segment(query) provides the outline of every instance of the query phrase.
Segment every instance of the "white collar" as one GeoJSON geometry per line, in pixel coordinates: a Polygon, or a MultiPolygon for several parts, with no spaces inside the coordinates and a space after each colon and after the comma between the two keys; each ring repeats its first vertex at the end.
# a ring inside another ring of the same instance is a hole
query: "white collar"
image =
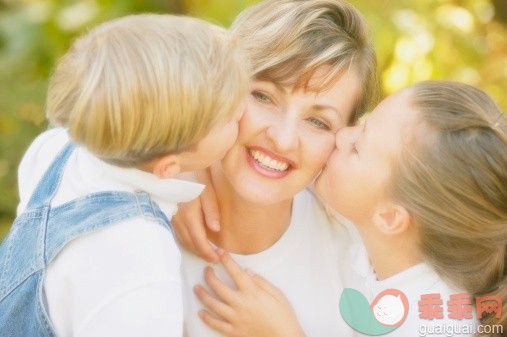
{"type": "Polygon", "coordinates": [[[152,198],[156,202],[171,216],[175,212],[177,203],[190,201],[198,197],[205,187],[205,185],[199,183],[176,179],[161,179],[151,173],[134,168],[124,168],[112,165],[100,160],[85,149],[80,147],[90,160],[95,161],[95,163],[102,173],[110,179],[128,187],[129,190],[136,191],[146,191],[152,198]]]}

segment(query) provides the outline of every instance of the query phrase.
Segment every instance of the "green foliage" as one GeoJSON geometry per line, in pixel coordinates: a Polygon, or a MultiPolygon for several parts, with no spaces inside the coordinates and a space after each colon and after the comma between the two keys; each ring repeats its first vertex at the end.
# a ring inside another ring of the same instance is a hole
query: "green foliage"
{"type": "MultiPolygon", "coordinates": [[[[48,78],[57,60],[67,49],[72,39],[97,23],[126,14],[139,12],[184,13],[202,17],[227,26],[242,9],[259,1],[255,0],[28,0],[0,0],[0,191],[0,239],[4,236],[12,221],[18,201],[16,171],[20,160],[27,147],[36,135],[47,127],[44,116],[44,104],[48,78]]],[[[454,79],[480,86],[494,96],[503,108],[507,110],[507,98],[504,94],[507,83],[507,35],[505,22],[507,15],[503,1],[489,0],[349,0],[363,12],[371,27],[374,41],[377,48],[385,95],[416,81],[427,79],[454,79]]]]}
{"type": "Polygon", "coordinates": [[[507,97],[503,94],[507,84],[507,39],[506,24],[499,19],[505,17],[504,8],[497,7],[489,0],[423,0],[373,1],[353,1],[365,15],[372,29],[379,60],[385,94],[391,93],[413,82],[429,79],[447,79],[460,81],[479,86],[489,92],[505,110],[507,106],[507,97]]]}

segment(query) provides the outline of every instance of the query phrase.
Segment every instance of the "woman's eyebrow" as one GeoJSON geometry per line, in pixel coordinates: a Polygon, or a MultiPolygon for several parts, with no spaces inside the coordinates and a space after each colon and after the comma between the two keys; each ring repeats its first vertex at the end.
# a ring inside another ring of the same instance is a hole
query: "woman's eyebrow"
{"type": "Polygon", "coordinates": [[[266,86],[273,90],[275,90],[281,93],[286,94],[288,93],[288,89],[278,83],[272,81],[266,80],[258,80],[254,82],[256,82],[261,86],[266,86]]]}
{"type": "Polygon", "coordinates": [[[339,110],[335,107],[331,105],[323,104],[316,104],[312,106],[315,110],[334,110],[335,112],[339,112],[339,110]]]}

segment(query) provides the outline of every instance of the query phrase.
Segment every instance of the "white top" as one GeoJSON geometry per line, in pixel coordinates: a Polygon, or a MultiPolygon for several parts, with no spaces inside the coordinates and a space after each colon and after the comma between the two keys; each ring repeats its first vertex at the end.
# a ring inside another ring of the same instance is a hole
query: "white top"
{"type": "MultiPolygon", "coordinates": [[[[272,246],[266,250],[257,254],[249,255],[232,254],[233,258],[242,266],[248,268],[261,275],[282,290],[292,304],[303,328],[309,337],[342,337],[351,336],[352,330],[341,318],[339,311],[339,299],[343,287],[338,274],[336,257],[337,253],[337,237],[345,235],[342,227],[330,226],[326,214],[308,191],[303,191],[295,197],[292,210],[292,219],[289,227],[281,238],[272,246]]],[[[185,326],[189,337],[202,337],[221,336],[203,324],[197,313],[203,308],[191,289],[197,284],[205,285],[203,278],[203,271],[207,262],[186,251],[182,251],[182,275],[184,280],[185,326]]],[[[219,265],[213,265],[218,276],[223,280],[231,282],[219,265]]]]}
{"type": "MultiPolygon", "coordinates": [[[[339,254],[342,258],[338,265],[343,283],[345,288],[352,288],[362,293],[370,304],[382,291],[393,288],[400,290],[407,296],[409,308],[405,321],[395,330],[384,335],[388,337],[427,336],[448,336],[450,330],[453,336],[473,336],[472,331],[477,325],[475,310],[473,310],[473,318],[458,320],[449,318],[447,303],[451,295],[456,295],[466,293],[465,291],[457,289],[446,284],[430,266],[424,263],[413,266],[389,278],[379,281],[370,263],[366,249],[358,231],[352,223],[337,214],[333,214],[336,226],[342,226],[347,229],[347,235],[340,237],[337,243],[340,248],[339,254]],[[442,307],[443,319],[424,319],[419,317],[419,302],[423,294],[439,294],[443,302],[442,307]]],[[[354,336],[368,336],[356,331],[354,336]]]]}
{"type": "MultiPolygon", "coordinates": [[[[55,330],[58,336],[165,336],[182,336],[182,301],[180,272],[180,253],[171,232],[155,222],[140,218],[134,218],[96,231],[78,238],[68,243],[47,268],[43,284],[44,301],[55,330]]],[[[171,179],[162,180],[151,174],[139,170],[119,168],[102,162],[81,147],[74,150],[67,163],[61,184],[52,202],[53,207],[91,193],[103,191],[147,191],[170,219],[176,210],[178,202],[185,202],[197,197],[204,187],[199,184],[171,179]]],[[[26,153],[19,167],[19,178],[20,202],[17,213],[23,212],[37,183],[69,138],[64,129],[52,129],[41,134],[32,144],[26,153]]]]}
{"type": "MultiPolygon", "coordinates": [[[[421,336],[428,335],[442,337],[452,332],[453,336],[473,336],[472,330],[477,326],[474,312],[471,320],[455,320],[448,318],[446,302],[451,294],[461,294],[465,292],[449,287],[427,264],[419,264],[385,280],[378,281],[369,260],[366,249],[359,234],[352,223],[342,217],[328,218],[327,213],[307,190],[294,197],[292,222],[282,237],[272,246],[261,253],[250,255],[231,254],[242,267],[250,269],[263,276],[284,292],[291,303],[305,332],[308,337],[359,337],[368,336],[352,329],[343,319],[340,312],[340,297],[344,288],[352,288],[362,293],[370,304],[378,294],[384,290],[392,288],[400,290],[407,296],[409,303],[409,311],[406,319],[399,328],[383,336],[394,337],[421,336]],[[420,319],[418,302],[423,294],[439,293],[442,299],[444,319],[426,320],[420,319]]],[[[203,278],[203,270],[207,263],[183,249],[182,254],[182,274],[184,281],[185,325],[188,337],[215,337],[220,335],[204,325],[196,313],[203,308],[191,289],[197,284],[205,285],[203,278]]],[[[226,275],[219,265],[212,265],[220,278],[231,284],[231,280],[226,275]]]]}

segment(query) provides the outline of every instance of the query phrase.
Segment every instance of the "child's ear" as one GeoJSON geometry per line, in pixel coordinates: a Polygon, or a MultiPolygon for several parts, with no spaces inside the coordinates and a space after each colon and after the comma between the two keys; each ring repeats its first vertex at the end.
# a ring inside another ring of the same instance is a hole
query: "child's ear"
{"type": "Polygon", "coordinates": [[[381,232],[386,235],[394,235],[402,233],[409,229],[410,225],[410,215],[407,209],[401,205],[389,203],[389,204],[379,208],[374,215],[374,223],[377,228],[381,232]]]}
{"type": "Polygon", "coordinates": [[[164,179],[171,178],[176,176],[180,173],[181,169],[179,158],[178,154],[169,154],[164,156],[157,159],[156,160],[153,166],[153,173],[159,178],[164,179]]]}

